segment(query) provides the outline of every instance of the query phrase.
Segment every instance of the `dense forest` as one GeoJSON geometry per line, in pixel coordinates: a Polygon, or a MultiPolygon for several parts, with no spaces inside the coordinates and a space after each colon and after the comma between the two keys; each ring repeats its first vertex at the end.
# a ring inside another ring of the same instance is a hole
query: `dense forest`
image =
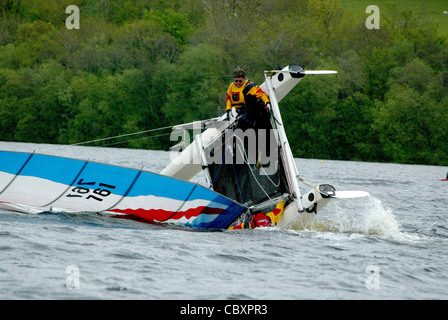
{"type": "MultiPolygon", "coordinates": [[[[389,10],[387,15],[381,15],[380,29],[367,29],[365,22],[369,15],[355,16],[347,11],[338,0],[172,0],[0,0],[0,140],[68,144],[153,129],[222,115],[225,108],[225,91],[232,80],[232,70],[238,66],[246,70],[249,79],[258,83],[263,82],[263,71],[296,63],[307,69],[330,69],[339,71],[337,75],[323,76],[307,76],[280,104],[293,152],[295,157],[448,165],[448,52],[447,39],[438,33],[436,25],[423,15],[412,11],[389,10]],[[68,29],[66,8],[70,5],[78,6],[80,13],[80,29],[68,29]]],[[[168,135],[155,130],[136,140],[116,146],[164,149],[171,145],[168,135]]]]}

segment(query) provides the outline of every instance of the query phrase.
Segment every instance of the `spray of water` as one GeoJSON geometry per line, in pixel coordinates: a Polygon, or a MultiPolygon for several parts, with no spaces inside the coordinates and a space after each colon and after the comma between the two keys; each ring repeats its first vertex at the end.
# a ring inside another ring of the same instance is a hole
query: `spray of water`
{"type": "Polygon", "coordinates": [[[384,208],[380,200],[370,196],[357,199],[352,199],[334,200],[323,210],[319,214],[309,213],[302,214],[291,227],[293,230],[306,230],[322,232],[349,233],[354,233],[370,235],[377,235],[389,237],[394,237],[401,234],[400,225],[395,218],[391,210],[384,208]]]}

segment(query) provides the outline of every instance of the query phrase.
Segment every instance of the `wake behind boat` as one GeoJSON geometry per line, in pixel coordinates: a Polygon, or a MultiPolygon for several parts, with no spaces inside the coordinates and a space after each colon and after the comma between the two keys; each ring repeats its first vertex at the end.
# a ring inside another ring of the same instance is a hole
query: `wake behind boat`
{"type": "Polygon", "coordinates": [[[265,71],[265,81],[260,87],[270,97],[271,107],[257,126],[244,131],[237,127],[239,116],[233,112],[228,121],[225,114],[221,118],[174,127],[173,135],[181,138],[189,135],[187,130],[192,129],[195,134],[191,144],[187,138],[177,146],[175,156],[167,167],[158,174],[142,170],[41,154],[0,151],[0,208],[27,213],[54,212],[96,212],[114,215],[134,216],[149,222],[170,223],[188,227],[210,229],[251,228],[259,226],[275,226],[286,229],[305,212],[318,213],[332,199],[361,197],[369,194],[362,191],[337,191],[331,185],[325,184],[314,186],[300,178],[287,138],[278,104],[307,74],[330,74],[336,71],[306,71],[295,64],[281,70],[265,71]],[[190,182],[201,171],[206,178],[206,186],[190,182]],[[302,195],[298,183],[312,188],[302,195]]]}

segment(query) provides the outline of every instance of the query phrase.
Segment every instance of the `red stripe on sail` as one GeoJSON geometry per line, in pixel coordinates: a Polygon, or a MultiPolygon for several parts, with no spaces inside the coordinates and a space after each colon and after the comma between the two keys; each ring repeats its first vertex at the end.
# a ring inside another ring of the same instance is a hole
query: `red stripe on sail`
{"type": "Polygon", "coordinates": [[[144,209],[140,208],[136,209],[117,209],[107,210],[112,212],[121,213],[137,216],[143,218],[147,220],[161,222],[171,219],[177,220],[184,217],[188,219],[199,216],[201,214],[219,214],[224,211],[224,209],[218,208],[214,208],[203,206],[201,206],[196,208],[192,208],[185,211],[173,212],[175,211],[168,211],[161,209],[144,209]]]}

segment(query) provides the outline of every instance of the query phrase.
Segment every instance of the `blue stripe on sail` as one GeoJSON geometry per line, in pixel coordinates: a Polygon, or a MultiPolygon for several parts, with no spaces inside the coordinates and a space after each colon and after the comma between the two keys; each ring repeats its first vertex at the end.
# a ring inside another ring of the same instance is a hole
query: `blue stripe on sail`
{"type": "Polygon", "coordinates": [[[20,175],[23,176],[33,176],[68,185],[70,185],[79,173],[86,161],[83,161],[38,154],[34,154],[30,160],[23,169],[20,175]]]}
{"type": "Polygon", "coordinates": [[[151,195],[185,201],[187,199],[195,185],[184,181],[153,173],[147,172],[142,172],[142,173],[132,188],[129,192],[127,196],[132,197],[140,196],[151,195]]]}
{"type": "Polygon", "coordinates": [[[189,200],[202,199],[206,199],[211,201],[215,203],[213,204],[215,205],[211,204],[212,207],[220,208],[225,207],[230,203],[233,202],[227,198],[223,196],[221,196],[217,197],[217,193],[211,190],[201,186],[200,188],[196,188],[193,193],[193,194],[190,195],[189,200]]]}
{"type": "Polygon", "coordinates": [[[231,224],[233,222],[243,213],[246,208],[241,206],[236,203],[230,203],[226,210],[217,215],[202,214],[196,219],[190,223],[185,224],[195,228],[214,229],[227,229],[231,224]]]}
{"type": "MultiPolygon", "coordinates": [[[[233,202],[228,199],[225,199],[230,202],[226,210],[219,215],[217,217],[213,222],[213,223],[207,225],[206,227],[208,228],[212,228],[227,229],[231,224],[233,222],[247,209],[237,203],[233,202]]],[[[199,225],[198,228],[203,228],[203,226],[199,225]]],[[[218,197],[223,198],[222,196],[218,196],[218,197]]]]}
{"type": "Polygon", "coordinates": [[[108,165],[97,163],[89,162],[76,179],[75,185],[82,187],[93,189],[105,189],[114,194],[124,196],[135,179],[139,172],[139,170],[132,169],[108,165]]]}
{"type": "Polygon", "coordinates": [[[202,214],[196,219],[187,225],[197,228],[202,228],[225,229],[238,217],[243,213],[246,208],[231,200],[204,187],[200,186],[194,190],[188,200],[197,199],[208,199],[212,202],[207,206],[210,208],[219,208],[225,210],[217,215],[202,214]]]}
{"type": "MultiPolygon", "coordinates": [[[[88,162],[86,166],[86,161],[47,155],[33,154],[29,161],[20,173],[23,176],[32,176],[68,185],[74,185],[92,189],[98,188],[100,183],[110,185],[116,187],[113,189],[108,189],[114,194],[121,195],[134,196],[142,196],[151,195],[185,201],[195,186],[195,184],[149,172],[142,172],[128,193],[128,189],[139,172],[139,170],[92,162],[88,162]]],[[[29,157],[30,153],[10,152],[0,151],[0,170],[12,174],[17,174],[29,157]]],[[[213,196],[206,192],[199,194],[189,200],[200,199],[212,200],[213,196]]],[[[198,188],[198,190],[202,189],[208,192],[208,189],[202,188],[198,188]]]]}
{"type": "Polygon", "coordinates": [[[28,159],[29,159],[30,155],[29,153],[20,153],[4,151],[0,151],[0,171],[1,171],[12,174],[17,174],[23,166],[28,159]]]}

